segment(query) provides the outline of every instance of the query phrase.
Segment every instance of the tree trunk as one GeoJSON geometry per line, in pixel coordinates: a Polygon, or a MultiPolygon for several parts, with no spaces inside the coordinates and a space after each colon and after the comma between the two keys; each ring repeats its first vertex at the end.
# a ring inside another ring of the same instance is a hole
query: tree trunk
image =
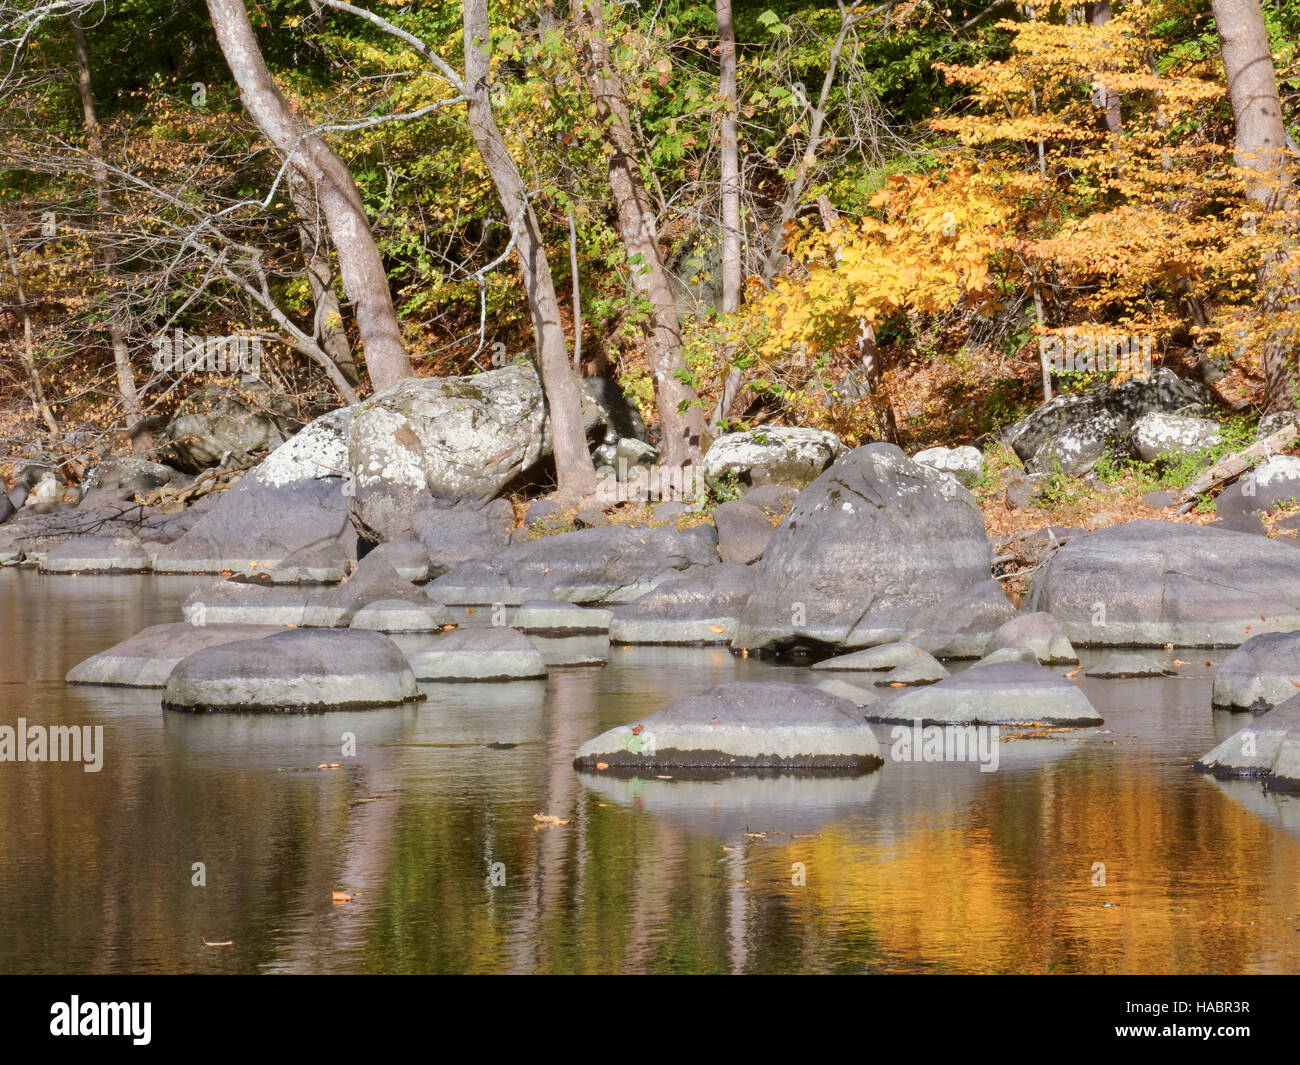
{"type": "Polygon", "coordinates": [[[314,312],[313,335],[352,387],[356,387],[360,380],[334,286],[334,278],[324,232],[320,222],[319,206],[302,176],[292,167],[286,174],[291,198],[298,221],[298,232],[304,260],[304,271],[312,293],[314,312]]]}
{"type": "Polygon", "coordinates": [[[57,423],[46,397],[35,359],[34,346],[34,328],[23,285],[16,251],[11,240],[7,223],[0,219],[0,231],[4,238],[6,254],[15,285],[15,300],[23,325],[23,348],[20,356],[28,382],[30,397],[34,411],[46,425],[48,432],[48,440],[52,449],[57,448],[60,442],[60,434],[57,423]]]}
{"type": "MultiPolygon", "coordinates": [[[[1297,206],[1296,187],[1288,169],[1287,140],[1269,43],[1258,0],[1212,0],[1235,122],[1235,161],[1248,172],[1246,195],[1265,212],[1293,212],[1297,206]]],[[[1283,242],[1276,251],[1265,256],[1258,273],[1261,315],[1267,320],[1300,313],[1300,294],[1295,283],[1294,221],[1283,222],[1283,242]]],[[[1263,360],[1267,410],[1271,412],[1295,409],[1296,401],[1290,373],[1296,330],[1288,325],[1271,326],[1264,341],[1263,360]]]]}
{"type": "Polygon", "coordinates": [[[463,0],[463,23],[468,117],[471,133],[498,193],[505,214],[517,232],[517,253],[536,338],[538,366],[549,407],[559,497],[570,502],[595,493],[596,474],[584,432],[579,384],[568,363],[567,345],[561,321],[559,304],[538,222],[527,198],[527,190],[496,123],[490,104],[489,31],[486,0],[463,0]]]}
{"type": "Polygon", "coordinates": [[[345,290],[354,306],[369,378],[376,391],[413,372],[402,339],[384,265],[355,183],[347,167],[322,138],[308,131],[308,127],[294,116],[266,66],[242,0],[206,0],[217,39],[239,89],[243,105],[255,124],[315,191],[338,257],[345,290]]]}
{"type": "Polygon", "coordinates": [[[724,108],[721,124],[720,150],[721,156],[722,274],[722,311],[731,314],[739,308],[741,281],[741,189],[738,148],[737,58],[731,0],[716,0],[716,15],[720,47],[720,94],[724,108]]]}
{"type": "MultiPolygon", "coordinates": [[[[70,18],[78,71],[78,87],[86,134],[88,152],[91,157],[98,212],[106,222],[111,214],[111,198],[92,92],[88,52],[79,14],[74,13],[70,18]]],[[[126,329],[113,308],[108,324],[108,329],[127,434],[132,451],[136,456],[150,456],[154,450],[152,435],[145,426],[143,411],[126,340],[126,329]]],[[[102,255],[106,274],[111,283],[118,275],[116,252],[110,241],[106,241],[102,255]]]]}
{"type": "MultiPolygon", "coordinates": [[[[1113,137],[1118,138],[1121,132],[1120,95],[1110,90],[1099,77],[1097,92],[1100,98],[1096,101],[1102,110],[1101,124],[1113,137]]],[[[1112,18],[1111,0],[1097,0],[1097,2],[1085,4],[1087,19],[1090,25],[1098,27],[1108,23],[1112,18]]]]}
{"type": "Polygon", "coordinates": [[[609,144],[608,182],[617,213],[619,232],[629,259],[633,286],[652,306],[651,318],[644,343],[654,382],[661,429],[661,458],[665,465],[680,466],[699,461],[706,429],[705,416],[694,388],[680,379],[687,367],[681,351],[681,331],[676,302],[660,251],[656,217],[640,168],[625,89],[612,61],[599,0],[579,0],[574,9],[581,23],[587,81],[609,144]]]}

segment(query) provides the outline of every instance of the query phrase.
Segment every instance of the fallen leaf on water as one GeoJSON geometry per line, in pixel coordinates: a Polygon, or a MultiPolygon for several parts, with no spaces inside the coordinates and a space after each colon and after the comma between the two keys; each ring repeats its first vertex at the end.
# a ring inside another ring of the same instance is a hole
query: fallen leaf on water
{"type": "Polygon", "coordinates": [[[892,682],[888,685],[892,688],[901,688],[906,686],[905,682],[892,682]]]}
{"type": "Polygon", "coordinates": [[[1066,677],[1071,678],[1073,677],[1081,671],[1084,666],[1081,665],[1070,671],[1066,675],[1066,677]]]}
{"type": "Polygon", "coordinates": [[[608,763],[600,762],[596,762],[596,768],[599,772],[605,770],[609,768],[608,763]]]}
{"type": "Polygon", "coordinates": [[[208,941],[205,937],[201,937],[202,944],[206,947],[225,947],[233,945],[233,940],[219,941],[208,941]]]}
{"type": "Polygon", "coordinates": [[[718,625],[710,625],[710,630],[716,633],[720,633],[724,631],[724,626],[718,625]]]}
{"type": "Polygon", "coordinates": [[[631,729],[631,730],[634,735],[639,735],[644,729],[644,725],[639,724],[631,729]]]}
{"type": "Polygon", "coordinates": [[[332,891],[332,903],[336,905],[346,904],[354,900],[354,895],[340,891],[332,891]]]}
{"type": "Polygon", "coordinates": [[[757,839],[761,839],[766,838],[767,833],[759,832],[754,833],[746,832],[744,834],[746,838],[757,839]]]}
{"type": "Polygon", "coordinates": [[[366,797],[362,798],[354,799],[352,804],[354,805],[374,802],[378,801],[378,797],[366,797]]]}
{"type": "Polygon", "coordinates": [[[539,829],[545,826],[567,825],[571,822],[567,819],[562,819],[553,815],[548,815],[540,813],[535,813],[532,818],[539,823],[535,825],[535,829],[539,829]]]}
{"type": "Polygon", "coordinates": [[[666,780],[670,780],[674,778],[670,775],[657,775],[657,779],[666,780]]]}

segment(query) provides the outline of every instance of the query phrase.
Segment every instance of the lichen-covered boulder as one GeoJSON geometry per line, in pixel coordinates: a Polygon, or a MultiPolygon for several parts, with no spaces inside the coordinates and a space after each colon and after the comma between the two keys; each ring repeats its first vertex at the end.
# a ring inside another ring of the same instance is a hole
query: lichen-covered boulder
{"type": "Polygon", "coordinates": [[[913,456],[914,461],[951,474],[959,479],[967,488],[973,486],[984,474],[984,459],[982,453],[976,448],[968,445],[955,448],[937,447],[926,449],[913,456]]]}
{"type": "Polygon", "coordinates": [[[811,483],[843,452],[844,446],[837,436],[829,431],[796,427],[766,427],[745,432],[726,434],[715,440],[704,457],[703,469],[706,482],[716,486],[732,486],[744,489],[769,484],[778,484],[801,488],[811,483]]]}
{"type": "Polygon", "coordinates": [[[1208,450],[1219,442],[1222,434],[1219,424],[1211,419],[1152,410],[1139,418],[1134,425],[1132,436],[1132,447],[1137,457],[1148,462],[1163,458],[1176,459],[1208,450]]]}
{"type": "Polygon", "coordinates": [[[197,473],[225,462],[245,462],[257,452],[274,450],[282,444],[293,432],[293,404],[282,396],[276,396],[263,382],[251,382],[235,387],[213,384],[199,389],[184,400],[158,439],[158,451],[165,462],[189,473],[197,473]]]}

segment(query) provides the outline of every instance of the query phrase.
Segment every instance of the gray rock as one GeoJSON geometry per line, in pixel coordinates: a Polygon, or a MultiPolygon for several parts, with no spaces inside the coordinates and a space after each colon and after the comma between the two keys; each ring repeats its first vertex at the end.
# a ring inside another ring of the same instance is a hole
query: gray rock
{"type": "Polygon", "coordinates": [[[1174,491],[1154,491],[1143,494],[1140,501],[1144,507],[1154,510],[1164,510],[1173,505],[1179,495],[1174,491]]]}
{"type": "Polygon", "coordinates": [[[197,589],[188,596],[182,607],[183,616],[193,626],[225,625],[302,626],[305,622],[310,593],[295,587],[221,581],[208,588],[197,589]]]}
{"type": "Polygon", "coordinates": [[[502,681],[532,679],[546,676],[547,670],[542,654],[530,640],[512,628],[493,627],[459,629],[444,635],[409,655],[412,668],[420,681],[502,681]]]}
{"type": "Polygon", "coordinates": [[[869,706],[878,701],[881,696],[876,692],[856,685],[837,677],[833,677],[819,682],[816,686],[819,690],[836,697],[846,699],[859,707],[869,706]]]}
{"type": "Polygon", "coordinates": [[[798,497],[800,489],[784,484],[770,483],[750,488],[743,497],[745,503],[762,509],[774,517],[783,517],[789,513],[798,497]]]}
{"type": "Polygon", "coordinates": [[[1018,615],[1005,623],[994,632],[989,642],[990,649],[1013,647],[1022,647],[1030,650],[1041,664],[1078,664],[1078,658],[1060,622],[1049,613],[1040,611],[1018,615]]]}
{"type": "Polygon", "coordinates": [[[531,526],[547,519],[553,518],[561,512],[563,508],[553,499],[538,499],[531,502],[528,506],[524,524],[531,526]]]}
{"type": "Polygon", "coordinates": [[[749,599],[753,586],[753,569],[742,565],[726,563],[703,570],[697,577],[665,581],[649,592],[613,611],[609,631],[610,642],[614,644],[705,645],[730,643],[735,634],[740,613],[749,599]]]}
{"type": "Polygon", "coordinates": [[[1024,474],[1012,470],[1007,476],[1005,482],[1004,501],[1009,510],[1026,509],[1032,506],[1039,497],[1047,482],[1047,475],[1038,473],[1024,474]]]}
{"type": "Polygon", "coordinates": [[[1262,520],[1256,513],[1235,513],[1224,519],[1207,523],[1207,527],[1215,528],[1254,535],[1267,536],[1267,529],[1262,520]]]}
{"type": "Polygon", "coordinates": [[[832,671],[889,671],[910,662],[933,660],[932,656],[911,643],[895,642],[870,647],[851,653],[826,659],[812,666],[813,670],[832,671]]]}
{"type": "Polygon", "coordinates": [[[292,403],[283,397],[275,396],[263,382],[251,382],[237,386],[209,385],[199,389],[184,400],[157,440],[160,457],[170,465],[190,473],[199,473],[212,466],[245,464],[257,453],[276,449],[286,441],[294,429],[292,403]]]}
{"type": "Polygon", "coordinates": [[[580,528],[597,528],[609,526],[611,522],[603,510],[597,507],[590,507],[578,511],[575,516],[575,524],[580,528]]]}
{"type": "Polygon", "coordinates": [[[411,702],[421,698],[412,670],[396,644],[380,633],[351,630],[336,631],[293,629],[258,639],[230,642],[196,651],[176,665],[166,682],[162,706],[169,710],[220,711],[308,712],[336,709],[360,709],[411,702]]]}
{"type": "Polygon", "coordinates": [[[1174,671],[1145,655],[1111,653],[1101,662],[1085,672],[1085,676],[1096,678],[1109,679],[1165,677],[1176,675],[1174,671]]]}
{"type": "Polygon", "coordinates": [[[799,646],[855,648],[901,638],[908,619],[920,609],[952,597],[989,578],[991,557],[982,515],[972,496],[954,478],[909,459],[894,445],[872,444],[846,453],[801,494],[789,516],[780,525],[756,567],[755,591],[742,617],[733,647],[777,652],[799,646]]]}
{"type": "Polygon", "coordinates": [[[586,608],[572,603],[543,600],[522,603],[513,620],[512,626],[526,633],[539,636],[564,637],[608,634],[613,611],[586,608]]]}
{"type": "Polygon", "coordinates": [[[1207,451],[1220,442],[1222,434],[1219,424],[1215,420],[1160,411],[1151,411],[1138,418],[1133,427],[1132,448],[1137,457],[1147,462],[1168,458],[1176,459],[1207,451]]]}
{"type": "Polygon", "coordinates": [[[180,473],[168,466],[133,456],[120,456],[102,462],[88,470],[81,483],[81,503],[91,507],[101,500],[114,501],[127,501],[182,478],[180,473]]]}
{"type": "Polygon", "coordinates": [[[470,504],[429,505],[415,512],[412,523],[418,542],[424,545],[429,563],[429,576],[439,576],[458,564],[476,558],[507,545],[514,527],[514,512],[508,500],[498,499],[481,506],[470,504]]]}
{"type": "Polygon", "coordinates": [[[1078,726],[1094,726],[1104,723],[1082,691],[1068,680],[1041,666],[1022,662],[1006,662],[989,665],[977,665],[930,686],[917,688],[885,699],[868,709],[867,720],[891,723],[953,724],[1020,725],[1039,723],[1078,726]]]}
{"type": "Polygon", "coordinates": [[[984,472],[984,457],[978,449],[970,446],[961,446],[954,449],[943,447],[936,447],[920,451],[912,457],[914,461],[951,474],[959,479],[965,486],[970,487],[980,480],[984,472]]]}
{"type": "Polygon", "coordinates": [[[398,599],[383,599],[367,603],[355,611],[349,624],[349,628],[388,633],[433,632],[455,624],[455,619],[446,608],[434,603],[416,603],[398,599]]]}
{"type": "Polygon", "coordinates": [[[46,573],[85,574],[133,573],[147,572],[153,567],[150,555],[138,541],[132,538],[83,536],[68,541],[49,550],[42,559],[41,570],[46,573]]]}
{"type": "Polygon", "coordinates": [[[1242,710],[1254,712],[1266,711],[1300,693],[1300,632],[1275,632],[1262,634],[1249,639],[1225,656],[1214,673],[1212,704],[1216,709],[1242,710]]]}
{"type": "Polygon", "coordinates": [[[807,428],[767,427],[746,432],[727,434],[718,438],[709,449],[702,462],[706,483],[719,487],[733,479],[740,487],[753,487],[774,483],[800,488],[813,482],[845,449],[839,438],[827,431],[807,428]]]}
{"type": "Polygon", "coordinates": [[[659,521],[670,521],[687,514],[692,513],[692,507],[680,501],[666,501],[658,505],[653,512],[654,520],[659,521]]]}
{"type": "Polygon", "coordinates": [[[678,700],[640,722],[616,727],[581,745],[574,760],[576,768],[592,770],[602,763],[614,769],[756,769],[870,771],[883,764],[876,738],[853,703],[808,686],[779,682],[733,682],[678,700]]]}
{"type": "Polygon", "coordinates": [[[775,527],[765,512],[743,500],[735,500],[720,504],[713,512],[713,520],[718,532],[718,550],[722,561],[744,564],[755,562],[762,557],[764,550],[775,532],[775,527]]]}
{"type": "Polygon", "coordinates": [[[1074,646],[1235,646],[1262,632],[1300,629],[1300,551],[1264,537],[1174,522],[1136,521],[1070,539],[1037,575],[1026,607],[1055,615],[1074,646]]]}
{"type": "Polygon", "coordinates": [[[984,653],[993,634],[1002,624],[1016,617],[1016,609],[1009,600],[998,581],[990,578],[978,583],[956,596],[915,612],[907,620],[905,641],[939,658],[948,659],[978,658],[984,653]]]}
{"type": "Polygon", "coordinates": [[[1263,440],[1296,421],[1298,416],[1296,411],[1283,411],[1265,415],[1261,418],[1256,429],[1256,440],[1263,440]]]}
{"type": "MultiPolygon", "coordinates": [[[[356,486],[350,510],[358,532],[371,543],[414,538],[413,520],[416,512],[436,501],[481,503],[535,474],[553,447],[540,378],[532,365],[515,365],[462,378],[402,378],[359,404],[349,434],[349,467],[356,486]]],[[[606,414],[587,392],[583,396],[584,427],[591,437],[604,430],[606,414]]]]}
{"type": "Polygon", "coordinates": [[[917,655],[901,663],[874,682],[877,687],[890,687],[923,685],[936,683],[949,675],[948,670],[929,654],[918,651],[917,655]]]}
{"type": "Polygon", "coordinates": [[[12,502],[9,496],[2,490],[0,490],[0,526],[7,521],[16,513],[17,509],[12,502]]]}
{"type": "Polygon", "coordinates": [[[66,683],[80,685],[97,685],[142,688],[162,688],[175,666],[182,660],[197,651],[227,643],[261,638],[282,630],[274,626],[242,625],[196,625],[183,622],[150,626],[137,634],[79,663],[66,676],[66,683]]]}
{"type": "Polygon", "coordinates": [[[547,669],[562,668],[596,668],[606,666],[609,660],[609,645],[607,639],[575,638],[538,638],[531,640],[541,653],[547,669]]]}
{"type": "Polygon", "coordinates": [[[347,516],[348,480],[336,470],[345,469],[344,435],[351,418],[351,408],[343,408],[318,418],[242,477],[238,484],[221,495],[183,535],[161,548],[155,559],[155,571],[177,573],[264,572],[302,550],[340,544],[350,559],[356,555],[356,537],[347,516]]]}
{"type": "Polygon", "coordinates": [[[393,541],[375,546],[364,557],[372,566],[391,567],[403,580],[420,583],[430,578],[430,563],[428,549],[419,541],[393,541]]]}
{"type": "Polygon", "coordinates": [[[1221,518],[1229,519],[1236,516],[1271,512],[1283,505],[1300,500],[1300,457],[1282,455],[1270,458],[1253,470],[1222,490],[1215,501],[1216,514],[1221,518]]]}
{"type": "Polygon", "coordinates": [[[342,544],[337,541],[301,549],[288,556],[270,572],[271,583],[284,584],[332,584],[341,581],[347,577],[352,567],[351,559],[342,544]]]}
{"type": "Polygon", "coordinates": [[[1038,659],[1034,652],[1024,647],[1017,646],[998,648],[991,651],[976,662],[972,667],[1009,662],[1026,662],[1037,665],[1038,659]]]}
{"type": "Polygon", "coordinates": [[[1104,385],[1086,392],[1057,396],[1003,432],[1003,439],[1015,450],[1028,472],[1081,474],[1092,468],[1110,444],[1127,436],[1142,415],[1155,411],[1175,413],[1193,404],[1209,403],[1209,394],[1203,386],[1182,380],[1165,368],[1160,368],[1148,377],[1132,377],[1113,389],[1104,385]]]}
{"type": "MultiPolygon", "coordinates": [[[[346,581],[328,589],[311,594],[305,606],[303,624],[310,627],[329,627],[350,625],[357,612],[371,603],[396,600],[427,608],[432,600],[424,591],[401,577],[383,557],[376,558],[373,553],[363,558],[346,581]]],[[[443,604],[436,603],[435,618],[442,619],[443,604]]]]}
{"type": "Polygon", "coordinates": [[[1261,716],[1214,748],[1195,763],[1195,768],[1221,778],[1243,778],[1262,779],[1267,789],[1291,792],[1300,791],[1300,695],[1292,697],[1261,716]]]}
{"type": "Polygon", "coordinates": [[[532,599],[558,599],[580,603],[621,603],[630,601],[666,580],[696,573],[717,563],[716,532],[711,525],[680,531],[672,527],[632,529],[621,525],[554,535],[510,546],[458,566],[428,585],[429,595],[449,605],[519,604],[532,599]]]}

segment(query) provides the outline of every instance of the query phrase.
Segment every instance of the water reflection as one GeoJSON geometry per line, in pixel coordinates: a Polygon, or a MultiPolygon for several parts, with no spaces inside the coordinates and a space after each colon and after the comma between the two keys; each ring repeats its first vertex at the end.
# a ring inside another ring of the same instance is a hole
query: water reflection
{"type": "Polygon", "coordinates": [[[157,691],[65,687],[70,666],[150,624],[180,619],[180,601],[207,578],[56,578],[0,570],[0,721],[105,726],[105,765],[97,775],[73,765],[0,764],[0,971],[394,971],[715,971],[1274,972],[1300,969],[1300,854],[1295,799],[1196,775],[1190,764],[1247,718],[1209,713],[1210,671],[1202,657],[1171,679],[1105,681],[1075,676],[1107,722],[1099,729],[1003,743],[998,772],[981,773],[977,764],[892,763],[863,778],[643,782],[638,792],[616,778],[581,776],[570,765],[578,744],[609,727],[648,716],[673,698],[732,679],[813,679],[805,669],[735,658],[724,649],[611,648],[606,667],[556,669],[546,683],[422,685],[427,702],[393,709],[299,717],[164,714],[157,691]],[[194,887],[194,862],[204,863],[206,887],[194,887]],[[344,755],[345,732],[355,736],[356,755],[344,755]]]}

